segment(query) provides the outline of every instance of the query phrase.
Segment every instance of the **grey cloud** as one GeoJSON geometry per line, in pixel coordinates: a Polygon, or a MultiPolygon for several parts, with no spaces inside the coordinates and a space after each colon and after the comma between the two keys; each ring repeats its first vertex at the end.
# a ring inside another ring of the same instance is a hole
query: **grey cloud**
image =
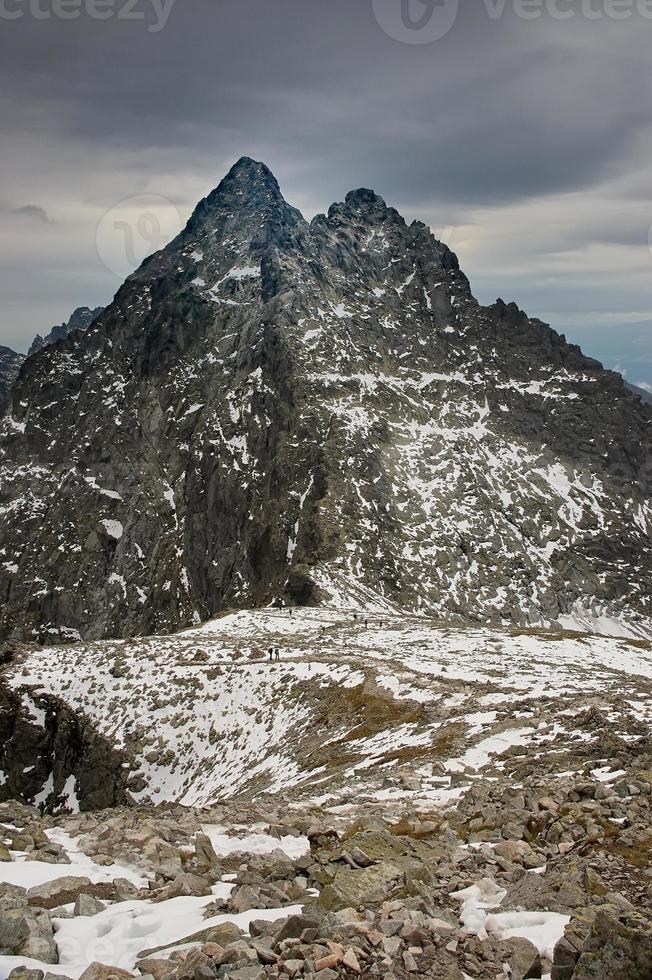
{"type": "Polygon", "coordinates": [[[419,216],[452,239],[481,299],[513,295],[533,312],[561,317],[593,300],[617,311],[652,310],[652,284],[641,269],[629,271],[616,261],[624,249],[644,244],[652,217],[649,135],[652,130],[649,61],[649,22],[522,21],[511,12],[492,22],[479,0],[462,0],[458,21],[446,37],[429,46],[403,45],[384,34],[374,19],[371,0],[177,0],[165,29],[152,35],[143,24],[117,21],[36,22],[28,18],[3,25],[0,67],[0,121],[3,133],[3,195],[14,210],[33,200],[58,222],[44,242],[43,227],[0,236],[0,289],[5,299],[0,315],[1,337],[29,340],[34,332],[65,318],[75,304],[104,304],[116,287],[94,252],[95,230],[105,211],[122,198],[149,192],[169,198],[185,216],[242,153],[265,160],[276,174],[288,199],[310,216],[359,185],[372,186],[410,219],[419,216]],[[601,267],[593,274],[569,260],[568,274],[543,283],[540,268],[548,254],[580,251],[593,245],[614,255],[614,270],[607,287],[601,267]],[[496,223],[496,245],[489,275],[475,262],[474,237],[493,232],[496,223]],[[523,227],[516,210],[539,200],[556,219],[523,227]],[[15,280],[22,261],[29,261],[30,290],[15,280]],[[65,275],[61,256],[65,256],[77,274],[65,275]],[[579,199],[590,193],[593,214],[579,199]]]}
{"type": "Polygon", "coordinates": [[[43,224],[51,224],[53,223],[44,209],[38,206],[29,204],[31,205],[25,205],[15,209],[13,213],[16,215],[25,217],[43,224]]]}

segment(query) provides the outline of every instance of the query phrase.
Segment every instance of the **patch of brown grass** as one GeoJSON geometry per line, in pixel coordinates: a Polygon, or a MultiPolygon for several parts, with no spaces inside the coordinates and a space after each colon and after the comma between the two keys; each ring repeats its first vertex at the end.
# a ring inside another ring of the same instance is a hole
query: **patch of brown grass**
{"type": "Polygon", "coordinates": [[[409,701],[395,699],[390,696],[385,697],[366,684],[353,688],[338,688],[339,709],[345,717],[357,722],[342,738],[333,743],[334,747],[361,739],[372,737],[381,732],[406,724],[426,724],[428,719],[423,706],[409,701]]]}

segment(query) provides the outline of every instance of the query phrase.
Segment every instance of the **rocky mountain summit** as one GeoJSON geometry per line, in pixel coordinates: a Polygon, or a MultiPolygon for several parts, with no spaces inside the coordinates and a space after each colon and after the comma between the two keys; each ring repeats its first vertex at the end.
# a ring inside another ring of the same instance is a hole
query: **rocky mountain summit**
{"type": "Polygon", "coordinates": [[[103,306],[92,309],[85,307],[79,307],[73,311],[68,321],[55,326],[44,337],[39,334],[35,337],[28,351],[29,356],[67,337],[75,331],[85,331],[98,317],[103,311],[103,306]]]}
{"type": "Polygon", "coordinates": [[[373,191],[360,189],[309,222],[283,199],[277,182],[266,166],[244,158],[197,208],[182,233],[128,278],[111,304],[89,328],[28,359],[15,388],[0,440],[0,583],[2,635],[49,642],[172,631],[225,610],[285,602],[424,612],[452,621],[515,625],[556,625],[652,636],[651,486],[652,412],[612,374],[544,324],[501,300],[486,308],[476,301],[454,254],[419,221],[409,225],[373,191]]]}
{"type": "Polygon", "coordinates": [[[8,347],[0,346],[0,411],[2,411],[8,403],[11,389],[18,375],[21,366],[25,359],[24,355],[17,352],[8,347]]]}

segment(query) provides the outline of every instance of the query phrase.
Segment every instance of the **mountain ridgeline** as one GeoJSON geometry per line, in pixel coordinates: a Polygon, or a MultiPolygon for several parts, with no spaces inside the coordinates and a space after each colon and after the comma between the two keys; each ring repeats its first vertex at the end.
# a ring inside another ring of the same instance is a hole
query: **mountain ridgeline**
{"type": "Polygon", "coordinates": [[[14,388],[11,410],[1,423],[0,630],[4,636],[48,642],[171,631],[231,608],[265,605],[281,597],[290,603],[402,609],[457,621],[519,626],[566,626],[652,636],[652,410],[610,373],[540,321],[499,300],[489,308],[477,304],[455,255],[420,222],[409,224],[371,190],[359,189],[309,223],[283,199],[277,182],[266,166],[244,158],[197,208],[182,233],[128,278],[109,307],[86,329],[27,359],[14,388]]]}
{"type": "Polygon", "coordinates": [[[103,311],[103,306],[92,309],[85,307],[79,307],[74,310],[68,321],[54,326],[45,337],[37,334],[29,348],[28,355],[32,355],[42,349],[68,337],[74,331],[85,331],[103,311]]]}

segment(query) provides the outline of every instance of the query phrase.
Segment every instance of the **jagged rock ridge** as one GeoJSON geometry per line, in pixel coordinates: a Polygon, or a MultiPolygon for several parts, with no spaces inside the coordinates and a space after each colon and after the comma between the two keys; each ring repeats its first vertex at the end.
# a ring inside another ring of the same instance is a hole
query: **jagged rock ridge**
{"type": "Polygon", "coordinates": [[[54,326],[48,334],[44,337],[39,334],[35,337],[28,351],[28,356],[33,354],[44,348],[64,339],[75,330],[85,331],[98,317],[103,311],[103,306],[92,309],[85,307],[79,307],[74,310],[68,321],[54,326]]]}
{"type": "Polygon", "coordinates": [[[420,222],[410,224],[370,190],[357,190],[309,223],[283,199],[278,184],[266,166],[244,158],[196,210],[179,238],[144,262],[94,324],[26,362],[14,392],[13,413],[3,421],[0,590],[3,634],[47,640],[124,635],[174,629],[225,609],[268,603],[283,594],[290,602],[399,607],[463,621],[584,626],[649,634],[652,590],[650,474],[652,413],[621,381],[547,326],[499,299],[491,308],[478,305],[453,253],[420,222]]]}

